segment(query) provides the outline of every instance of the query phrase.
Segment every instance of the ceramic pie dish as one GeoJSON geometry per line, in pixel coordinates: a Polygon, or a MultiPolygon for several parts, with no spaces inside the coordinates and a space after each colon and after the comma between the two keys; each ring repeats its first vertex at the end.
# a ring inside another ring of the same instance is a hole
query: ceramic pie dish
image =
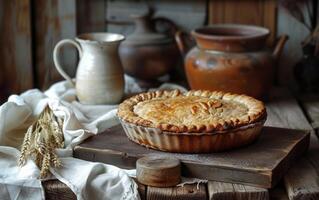
{"type": "Polygon", "coordinates": [[[183,93],[177,90],[171,91],[158,91],[139,94],[126,100],[119,105],[118,116],[125,131],[129,139],[141,145],[151,148],[164,151],[183,153],[202,153],[222,151],[246,145],[254,141],[259,135],[267,116],[264,104],[260,101],[248,96],[219,92],[204,91],[200,90],[183,93]]]}

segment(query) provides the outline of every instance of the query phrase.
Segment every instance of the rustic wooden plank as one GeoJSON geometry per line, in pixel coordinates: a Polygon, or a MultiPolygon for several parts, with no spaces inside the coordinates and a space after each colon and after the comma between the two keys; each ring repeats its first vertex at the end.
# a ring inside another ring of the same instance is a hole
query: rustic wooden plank
{"type": "Polygon", "coordinates": [[[0,101],[13,93],[19,93],[33,87],[32,49],[31,47],[32,43],[31,38],[31,16],[30,12],[31,0],[13,0],[9,1],[0,1],[0,42],[1,46],[0,51],[1,65],[0,90],[1,88],[0,101]]]}
{"type": "Polygon", "coordinates": [[[177,1],[161,0],[163,1],[153,0],[146,1],[140,0],[132,1],[128,0],[118,1],[107,0],[107,13],[106,11],[107,29],[108,31],[121,33],[126,35],[132,32],[134,28],[132,24],[132,20],[130,18],[131,14],[139,14],[146,13],[148,8],[151,7],[155,10],[154,15],[156,17],[165,17],[175,22],[180,29],[187,31],[189,31],[199,26],[204,25],[206,18],[206,0],[199,0],[195,1],[191,0],[184,0],[183,2],[177,1]]]}
{"type": "Polygon", "coordinates": [[[175,157],[181,160],[182,164],[182,175],[191,177],[228,182],[234,182],[267,188],[274,186],[278,181],[294,158],[304,151],[308,147],[309,136],[302,131],[286,129],[274,128],[265,127],[262,131],[260,138],[254,143],[244,148],[240,148],[233,151],[205,154],[180,154],[164,152],[148,149],[132,142],[128,140],[121,126],[115,126],[103,133],[88,139],[80,145],[75,147],[74,156],[81,159],[106,163],[116,165],[123,168],[135,168],[135,163],[137,159],[144,156],[153,155],[175,157]],[[232,175],[236,172],[236,176],[232,175]]]}
{"type": "Polygon", "coordinates": [[[226,23],[237,23],[246,24],[259,25],[263,25],[263,2],[259,0],[255,1],[246,0],[238,2],[239,1],[233,0],[229,0],[231,1],[224,1],[225,3],[225,14],[224,12],[225,17],[224,18],[226,23]]]}
{"type": "Polygon", "coordinates": [[[208,191],[209,199],[211,200],[215,200],[233,199],[234,197],[234,189],[233,184],[229,183],[218,182],[214,181],[209,181],[208,184],[208,191]]]}
{"type": "Polygon", "coordinates": [[[241,1],[231,0],[222,1],[210,0],[208,9],[209,13],[208,24],[229,23],[236,23],[263,26],[267,27],[271,32],[271,33],[268,39],[268,44],[272,46],[276,36],[276,0],[271,0],[267,1],[259,0],[255,1],[245,0],[241,1]]]}
{"type": "MultiPolygon", "coordinates": [[[[309,199],[319,199],[319,164],[319,154],[318,156],[319,148],[319,144],[318,139],[312,131],[312,139],[310,144],[310,148],[307,154],[302,158],[290,169],[288,174],[285,177],[285,183],[288,195],[290,200],[309,199]]],[[[307,116],[310,121],[314,127],[318,114],[318,110],[317,106],[319,105],[318,97],[314,96],[301,97],[301,104],[304,109],[307,116]]]]}
{"type": "MultiPolygon", "coordinates": [[[[318,169],[319,165],[312,162],[314,161],[318,163],[319,157],[314,155],[312,157],[308,155],[296,162],[294,166],[290,169],[288,173],[284,179],[287,192],[290,200],[309,199],[319,199],[319,189],[318,180],[319,178],[318,173],[318,169]]],[[[317,149],[317,153],[318,151],[319,149],[317,149]]]]}
{"type": "Polygon", "coordinates": [[[136,182],[138,186],[138,190],[141,200],[146,200],[147,198],[147,186],[140,183],[136,182]]]}
{"type": "MultiPolygon", "coordinates": [[[[35,58],[36,86],[43,89],[48,87],[57,80],[62,80],[62,78],[55,68],[53,62],[52,54],[54,47],[59,40],[67,38],[74,38],[76,34],[76,7],[75,0],[70,0],[66,1],[60,0],[49,0],[45,1],[41,0],[35,0],[32,5],[34,14],[33,20],[34,28],[34,38],[35,44],[34,48],[35,52],[35,58]]],[[[61,52],[61,62],[64,67],[66,72],[72,76],[74,76],[76,67],[76,51],[73,47],[72,49],[66,48],[61,52]]]]}
{"type": "Polygon", "coordinates": [[[49,180],[41,182],[44,189],[45,195],[46,200],[75,200],[77,199],[75,194],[63,183],[57,180],[49,180]]]}
{"type": "MultiPolygon", "coordinates": [[[[76,197],[72,190],[66,185],[58,180],[56,179],[54,180],[50,180],[42,181],[42,185],[44,189],[45,195],[46,200],[76,200],[76,197]]],[[[138,190],[141,200],[146,200],[146,198],[147,186],[144,185],[138,182],[137,182],[135,178],[133,178],[136,183],[138,186],[138,190]]]]}
{"type": "Polygon", "coordinates": [[[270,35],[267,41],[267,43],[269,46],[273,45],[277,36],[277,0],[266,0],[268,1],[263,1],[263,26],[267,27],[270,31],[270,35]]]}
{"type": "Polygon", "coordinates": [[[184,186],[180,186],[165,188],[148,187],[147,190],[147,200],[200,200],[207,199],[206,186],[206,184],[201,184],[196,185],[198,184],[185,184],[184,186]]]}
{"type": "Polygon", "coordinates": [[[307,119],[295,98],[291,94],[288,90],[281,88],[273,88],[270,93],[269,101],[266,103],[267,111],[268,116],[265,125],[270,126],[284,128],[296,129],[307,130],[313,130],[309,123],[307,119]]]}
{"type": "Polygon", "coordinates": [[[319,95],[304,95],[306,96],[301,96],[300,99],[302,105],[313,129],[319,130],[319,95]]]}
{"type": "Polygon", "coordinates": [[[147,190],[147,186],[143,184],[138,182],[136,177],[131,177],[135,182],[137,184],[138,188],[138,192],[140,196],[141,200],[146,200],[147,190]]]}
{"type": "Polygon", "coordinates": [[[218,1],[210,0],[209,2],[208,19],[208,23],[210,24],[214,24],[223,23],[225,21],[225,17],[224,12],[225,14],[225,5],[224,1],[218,1]]]}
{"type": "Polygon", "coordinates": [[[319,157],[318,153],[319,149],[319,142],[306,118],[301,109],[298,105],[296,100],[286,91],[280,90],[276,90],[278,91],[273,91],[273,95],[272,99],[276,99],[276,101],[272,101],[268,104],[267,111],[270,116],[266,124],[281,127],[287,127],[297,129],[311,130],[311,137],[309,150],[306,155],[305,155],[293,165],[285,176],[284,179],[285,186],[290,200],[305,199],[319,199],[319,182],[318,184],[319,176],[318,170],[319,164],[319,157]]]}
{"type": "Polygon", "coordinates": [[[268,200],[269,198],[269,194],[267,189],[253,187],[239,184],[224,183],[222,182],[209,181],[208,183],[208,187],[209,199],[212,200],[225,200],[229,199],[244,200],[268,200]]]}
{"type": "Polygon", "coordinates": [[[102,32],[106,31],[106,23],[105,19],[106,11],[106,0],[96,0],[92,1],[82,0],[77,0],[76,3],[76,9],[77,15],[76,19],[77,25],[77,32],[78,34],[82,33],[93,32],[102,32]]]}

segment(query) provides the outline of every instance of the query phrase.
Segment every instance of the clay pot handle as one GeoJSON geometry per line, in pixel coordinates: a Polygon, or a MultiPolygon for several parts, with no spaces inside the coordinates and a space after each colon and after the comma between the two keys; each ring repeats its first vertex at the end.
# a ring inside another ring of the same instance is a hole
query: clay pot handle
{"type": "Polygon", "coordinates": [[[179,50],[182,56],[185,56],[186,55],[189,48],[187,46],[186,37],[190,38],[189,34],[186,33],[182,31],[177,31],[175,34],[175,39],[179,50]]]}
{"type": "Polygon", "coordinates": [[[169,27],[169,29],[168,29],[172,36],[173,35],[177,32],[178,29],[176,23],[171,20],[167,18],[163,17],[156,17],[152,19],[152,21],[155,27],[156,23],[163,23],[168,25],[169,27]]]}
{"type": "Polygon", "coordinates": [[[273,57],[276,59],[274,60],[278,60],[278,59],[280,56],[282,52],[284,46],[286,42],[289,38],[287,35],[284,35],[280,36],[280,37],[275,47],[273,53],[273,57]]]}

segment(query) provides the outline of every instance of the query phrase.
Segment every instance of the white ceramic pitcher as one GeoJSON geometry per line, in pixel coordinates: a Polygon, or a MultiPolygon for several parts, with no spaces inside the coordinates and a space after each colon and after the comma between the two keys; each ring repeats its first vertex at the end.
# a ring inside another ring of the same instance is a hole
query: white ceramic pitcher
{"type": "Polygon", "coordinates": [[[65,39],[58,42],[54,49],[53,56],[55,66],[59,73],[68,81],[75,86],[78,99],[82,104],[116,104],[120,102],[124,94],[124,77],[123,68],[118,53],[118,49],[120,42],[124,40],[124,36],[119,34],[107,33],[85,33],[87,34],[82,34],[76,37],[75,40],[71,39],[65,39]],[[58,57],[61,47],[66,44],[70,44],[75,46],[79,52],[80,60],[77,68],[75,83],[65,72],[61,66],[58,57]]]}

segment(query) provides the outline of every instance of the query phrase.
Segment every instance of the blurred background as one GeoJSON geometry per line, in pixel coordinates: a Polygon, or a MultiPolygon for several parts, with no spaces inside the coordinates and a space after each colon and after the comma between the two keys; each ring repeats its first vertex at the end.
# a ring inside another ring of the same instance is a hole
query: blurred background
{"type": "MultiPolygon", "coordinates": [[[[176,24],[178,29],[187,32],[195,28],[205,25],[223,23],[232,23],[249,24],[267,27],[272,32],[267,42],[268,47],[274,46],[277,36],[285,33],[289,35],[289,40],[285,46],[276,71],[276,84],[294,89],[299,88],[294,73],[294,68],[303,57],[302,44],[311,33],[316,38],[317,0],[302,1],[256,0],[150,0],[146,1],[137,0],[28,0],[0,0],[0,61],[0,97],[1,101],[5,100],[10,94],[19,93],[31,88],[47,89],[52,83],[62,79],[54,67],[52,53],[55,45],[60,39],[73,38],[80,33],[91,32],[111,32],[122,33],[126,35],[130,34],[134,28],[130,14],[141,14],[152,8],[154,16],[168,18],[176,24]]],[[[68,73],[73,76],[76,70],[77,57],[75,49],[69,48],[63,48],[63,65],[68,73]]],[[[312,69],[311,74],[318,73],[318,68],[312,69]]],[[[182,64],[176,67],[183,68],[182,64]]]]}

